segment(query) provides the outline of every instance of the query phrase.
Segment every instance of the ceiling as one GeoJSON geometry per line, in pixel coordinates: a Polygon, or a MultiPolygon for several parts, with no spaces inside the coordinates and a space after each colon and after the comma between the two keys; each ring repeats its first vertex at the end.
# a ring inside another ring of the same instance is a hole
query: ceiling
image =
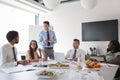
{"type": "MultiPolygon", "coordinates": [[[[79,0],[60,0],[61,5],[63,3],[65,3],[77,1],[81,1],[79,0]]],[[[32,1],[39,2],[41,4],[45,6],[43,2],[43,0],[34,0],[32,1]]]]}
{"type": "MultiPolygon", "coordinates": [[[[0,4],[2,4],[15,8],[25,11],[36,14],[40,13],[38,14],[44,13],[42,14],[46,13],[51,12],[55,9],[53,9],[44,4],[43,0],[0,0],[0,4]]],[[[60,0],[60,4],[62,4],[71,2],[82,1],[80,0],[60,0]]],[[[95,4],[92,2],[95,0],[91,0],[93,1],[91,2],[88,0],[90,3],[89,5],[88,2],[86,3],[87,7],[92,7],[90,6],[94,7],[95,4]]],[[[83,1],[85,0],[81,0],[83,1]]]]}

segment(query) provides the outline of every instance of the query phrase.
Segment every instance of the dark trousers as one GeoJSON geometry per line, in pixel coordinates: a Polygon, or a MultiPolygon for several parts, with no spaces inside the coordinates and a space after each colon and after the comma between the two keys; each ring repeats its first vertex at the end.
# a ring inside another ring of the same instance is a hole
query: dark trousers
{"type": "Polygon", "coordinates": [[[49,56],[49,60],[50,59],[54,60],[54,52],[53,48],[45,48],[43,49],[44,53],[43,54],[46,59],[48,59],[49,56]]]}

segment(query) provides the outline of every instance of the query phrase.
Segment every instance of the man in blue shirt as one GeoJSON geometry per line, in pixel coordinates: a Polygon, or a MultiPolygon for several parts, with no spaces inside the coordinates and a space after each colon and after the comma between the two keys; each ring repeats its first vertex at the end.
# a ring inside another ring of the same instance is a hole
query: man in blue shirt
{"type": "Polygon", "coordinates": [[[39,35],[39,41],[38,39],[39,46],[40,44],[43,48],[44,53],[43,54],[46,60],[49,56],[50,59],[54,59],[54,53],[53,55],[54,49],[53,50],[54,46],[54,45],[57,41],[55,34],[55,32],[51,30],[49,30],[49,25],[50,25],[48,21],[45,21],[43,22],[44,30],[41,31],[39,35]]]}

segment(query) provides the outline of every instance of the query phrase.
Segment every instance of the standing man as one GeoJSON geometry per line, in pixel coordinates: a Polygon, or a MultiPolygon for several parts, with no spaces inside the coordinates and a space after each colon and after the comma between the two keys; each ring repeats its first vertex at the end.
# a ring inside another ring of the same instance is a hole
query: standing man
{"type": "Polygon", "coordinates": [[[43,22],[44,30],[40,32],[39,37],[39,43],[38,41],[39,45],[41,45],[43,47],[43,51],[44,53],[43,54],[45,59],[47,60],[48,56],[49,58],[54,60],[54,53],[53,55],[54,49],[53,50],[54,46],[54,45],[57,41],[56,36],[54,31],[50,30],[49,29],[50,24],[49,23],[48,21],[45,21],[43,22]]]}
{"type": "Polygon", "coordinates": [[[78,39],[74,39],[73,42],[73,49],[70,49],[67,53],[66,57],[64,57],[68,60],[69,60],[77,61],[79,57],[81,61],[84,62],[85,60],[85,52],[81,49],[79,48],[80,42],[78,39]]]}
{"type": "Polygon", "coordinates": [[[19,35],[17,31],[9,31],[6,36],[7,39],[9,43],[6,44],[1,47],[0,63],[0,64],[2,67],[6,67],[17,66],[19,64],[23,64],[24,65],[28,64],[28,61],[26,60],[18,61],[17,58],[17,50],[15,46],[14,48],[14,45],[19,43],[19,35]]]}

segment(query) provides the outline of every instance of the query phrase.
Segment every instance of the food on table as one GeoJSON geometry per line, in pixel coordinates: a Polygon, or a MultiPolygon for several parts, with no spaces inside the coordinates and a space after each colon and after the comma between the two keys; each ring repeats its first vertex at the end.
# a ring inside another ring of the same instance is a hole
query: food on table
{"type": "Polygon", "coordinates": [[[64,64],[57,62],[59,63],[53,64],[48,64],[49,67],[69,67],[69,65],[68,64],[64,64]]]}
{"type": "Polygon", "coordinates": [[[79,64],[77,67],[78,70],[82,70],[82,68],[79,64]]]}
{"type": "Polygon", "coordinates": [[[100,68],[102,66],[96,61],[91,61],[89,60],[91,59],[85,61],[85,62],[88,68],[100,68]]]}
{"type": "Polygon", "coordinates": [[[53,76],[55,74],[53,73],[55,72],[49,71],[44,70],[40,72],[40,75],[49,76],[53,76]]]}
{"type": "Polygon", "coordinates": [[[85,61],[86,65],[91,64],[93,62],[89,59],[85,61]]]}

